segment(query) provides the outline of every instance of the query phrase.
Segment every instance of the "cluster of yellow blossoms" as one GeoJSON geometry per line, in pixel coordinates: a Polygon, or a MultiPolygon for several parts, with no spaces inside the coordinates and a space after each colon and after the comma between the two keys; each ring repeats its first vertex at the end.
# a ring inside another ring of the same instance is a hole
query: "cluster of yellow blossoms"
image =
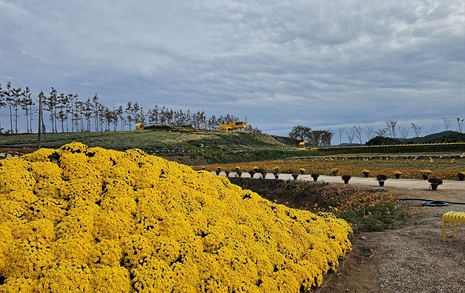
{"type": "Polygon", "coordinates": [[[339,259],[352,247],[348,238],[352,228],[344,221],[329,214],[318,215],[305,211],[291,209],[265,200],[255,193],[231,184],[227,178],[215,176],[205,171],[196,172],[190,167],[147,154],[137,149],[120,152],[73,142],[58,149],[41,149],[31,154],[0,161],[0,292],[57,292],[297,292],[321,285],[325,272],[336,270],[339,259]]]}

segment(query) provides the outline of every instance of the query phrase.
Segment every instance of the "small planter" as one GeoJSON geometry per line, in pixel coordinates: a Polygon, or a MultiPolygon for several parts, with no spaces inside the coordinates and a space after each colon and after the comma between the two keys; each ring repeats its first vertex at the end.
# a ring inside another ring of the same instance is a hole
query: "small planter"
{"type": "Polygon", "coordinates": [[[261,174],[263,179],[266,178],[267,173],[266,172],[262,172],[261,174]]]}
{"type": "Polygon", "coordinates": [[[227,177],[229,176],[230,172],[231,171],[226,171],[228,170],[224,171],[227,177]]]}
{"type": "Polygon", "coordinates": [[[319,176],[320,175],[316,173],[312,173],[314,174],[311,174],[312,179],[313,177],[314,182],[316,182],[319,176]]]}
{"type": "Polygon", "coordinates": [[[399,179],[400,178],[400,174],[394,174],[395,178],[395,179],[399,179]]]}
{"type": "Polygon", "coordinates": [[[302,175],[304,175],[305,171],[304,167],[303,169],[302,167],[300,170],[299,168],[299,173],[302,175]]]}
{"type": "Polygon", "coordinates": [[[422,173],[423,180],[428,180],[429,177],[427,176],[429,175],[423,174],[422,173]]]}
{"type": "Polygon", "coordinates": [[[298,178],[299,174],[295,173],[293,173],[292,176],[294,179],[295,180],[298,178]]]}
{"type": "Polygon", "coordinates": [[[388,176],[383,174],[380,174],[376,176],[376,180],[378,181],[379,185],[380,186],[384,186],[385,181],[388,179],[388,176]]]}
{"type": "Polygon", "coordinates": [[[351,179],[351,176],[349,175],[342,175],[341,177],[344,182],[344,184],[348,184],[350,179],[351,179]]]}
{"type": "Polygon", "coordinates": [[[250,177],[253,178],[254,178],[254,176],[256,172],[255,170],[250,170],[249,173],[250,177]]]}
{"type": "Polygon", "coordinates": [[[279,174],[274,174],[275,179],[279,179],[279,174]]]}
{"type": "Polygon", "coordinates": [[[242,171],[237,171],[236,174],[237,177],[241,177],[242,173],[242,171]]]}
{"type": "Polygon", "coordinates": [[[368,170],[364,170],[361,172],[365,178],[368,178],[370,173],[370,171],[368,170]]]}
{"type": "Polygon", "coordinates": [[[428,179],[428,181],[431,185],[431,189],[433,190],[437,190],[438,185],[440,185],[444,182],[439,178],[433,178],[435,177],[428,179]]]}

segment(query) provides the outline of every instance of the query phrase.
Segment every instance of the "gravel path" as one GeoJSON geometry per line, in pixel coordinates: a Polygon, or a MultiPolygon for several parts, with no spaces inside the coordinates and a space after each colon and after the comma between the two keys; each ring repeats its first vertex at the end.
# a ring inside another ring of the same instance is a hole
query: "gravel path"
{"type": "MultiPolygon", "coordinates": [[[[385,181],[385,188],[401,188],[409,190],[418,189],[429,189],[430,185],[427,180],[419,179],[398,179],[390,178],[385,181]]],[[[379,187],[378,183],[374,177],[352,177],[349,182],[349,184],[366,186],[379,187]]],[[[439,185],[438,189],[455,190],[460,189],[465,190],[465,181],[451,180],[443,180],[443,185],[439,185]]],[[[338,183],[343,183],[341,176],[336,176],[320,175],[317,182],[338,183]]],[[[293,180],[292,174],[279,173],[279,179],[284,180],[293,180]]],[[[308,174],[306,174],[297,176],[297,180],[302,180],[313,181],[313,178],[308,174]]],[[[251,178],[248,173],[245,172],[241,174],[243,178],[251,178]]],[[[254,174],[254,179],[261,179],[261,174],[254,174]]],[[[274,179],[272,174],[267,174],[266,179],[274,179]]],[[[232,177],[236,176],[235,172],[231,172],[228,176],[232,177]]],[[[225,176],[223,171],[219,176],[225,176]]]]}

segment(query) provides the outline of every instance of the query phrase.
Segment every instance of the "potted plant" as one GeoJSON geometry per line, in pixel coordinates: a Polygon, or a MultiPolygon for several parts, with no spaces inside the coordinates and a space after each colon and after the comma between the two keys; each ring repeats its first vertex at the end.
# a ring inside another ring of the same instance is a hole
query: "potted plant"
{"type": "Polygon", "coordinates": [[[253,168],[252,170],[249,171],[249,174],[251,178],[253,178],[256,172],[253,168]]]}
{"type": "Polygon", "coordinates": [[[334,169],[331,169],[330,173],[334,176],[336,176],[338,172],[338,169],[336,168],[332,168],[334,169]]]}
{"type": "Polygon", "coordinates": [[[396,179],[399,179],[400,177],[403,173],[400,171],[394,171],[394,175],[396,179]]]}
{"type": "Polygon", "coordinates": [[[265,178],[267,174],[266,170],[262,169],[260,172],[262,176],[263,180],[265,178]]]}
{"type": "Polygon", "coordinates": [[[384,186],[385,179],[386,181],[388,178],[388,176],[384,174],[380,174],[376,176],[376,180],[379,182],[379,186],[384,186]]]}
{"type": "Polygon", "coordinates": [[[229,176],[230,172],[229,170],[226,170],[224,171],[227,177],[229,176]]]}
{"type": "Polygon", "coordinates": [[[345,184],[349,184],[348,183],[351,178],[351,176],[346,174],[342,175],[341,177],[345,184]]]}
{"type": "Polygon", "coordinates": [[[424,180],[428,180],[429,176],[432,171],[430,170],[420,170],[420,172],[424,180]]]}
{"type": "Polygon", "coordinates": [[[218,175],[219,175],[221,171],[221,167],[218,167],[216,171],[215,170],[217,176],[218,175]]]}
{"type": "Polygon", "coordinates": [[[460,181],[464,181],[465,179],[465,171],[461,171],[463,172],[458,172],[457,177],[458,175],[458,180],[460,181]]]}
{"type": "Polygon", "coordinates": [[[304,174],[306,170],[304,168],[300,168],[299,171],[302,176],[304,174]]]}
{"type": "Polygon", "coordinates": [[[442,179],[434,177],[431,178],[429,178],[428,181],[431,185],[431,189],[434,190],[436,190],[438,185],[444,184],[443,183],[442,179]]]}
{"type": "Polygon", "coordinates": [[[437,190],[438,185],[440,185],[444,182],[439,178],[438,178],[432,177],[434,178],[429,178],[428,181],[431,185],[431,189],[433,190],[437,190]]]}
{"type": "Polygon", "coordinates": [[[312,173],[311,176],[315,182],[316,182],[319,176],[319,174],[317,173],[312,173]]]}
{"type": "Polygon", "coordinates": [[[236,176],[241,177],[242,173],[242,172],[243,171],[239,170],[237,171],[236,172],[236,176]]]}
{"type": "Polygon", "coordinates": [[[365,170],[367,169],[361,171],[361,173],[365,176],[363,177],[368,178],[369,174],[370,174],[370,170],[365,170]]]}
{"type": "Polygon", "coordinates": [[[277,179],[279,178],[279,173],[275,171],[274,170],[273,174],[276,180],[277,179]]]}
{"type": "Polygon", "coordinates": [[[300,174],[294,173],[293,172],[292,176],[294,179],[295,181],[299,175],[300,174]]]}

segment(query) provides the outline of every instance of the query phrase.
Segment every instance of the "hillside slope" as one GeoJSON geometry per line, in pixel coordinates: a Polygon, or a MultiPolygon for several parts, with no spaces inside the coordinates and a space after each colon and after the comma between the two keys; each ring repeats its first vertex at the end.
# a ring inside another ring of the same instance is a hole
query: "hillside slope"
{"type": "MultiPolygon", "coordinates": [[[[261,134],[242,132],[226,133],[214,131],[196,131],[184,128],[168,128],[160,130],[95,132],[46,134],[42,139],[41,147],[50,148],[57,148],[63,145],[77,140],[89,146],[97,146],[121,151],[136,148],[140,149],[150,154],[154,154],[172,160],[188,164],[196,164],[238,161],[245,161],[284,157],[292,155],[296,152],[296,146],[298,142],[288,138],[261,134]]],[[[0,135],[0,149],[22,153],[33,151],[38,148],[38,134],[19,134],[17,135],[0,135]]]]}

